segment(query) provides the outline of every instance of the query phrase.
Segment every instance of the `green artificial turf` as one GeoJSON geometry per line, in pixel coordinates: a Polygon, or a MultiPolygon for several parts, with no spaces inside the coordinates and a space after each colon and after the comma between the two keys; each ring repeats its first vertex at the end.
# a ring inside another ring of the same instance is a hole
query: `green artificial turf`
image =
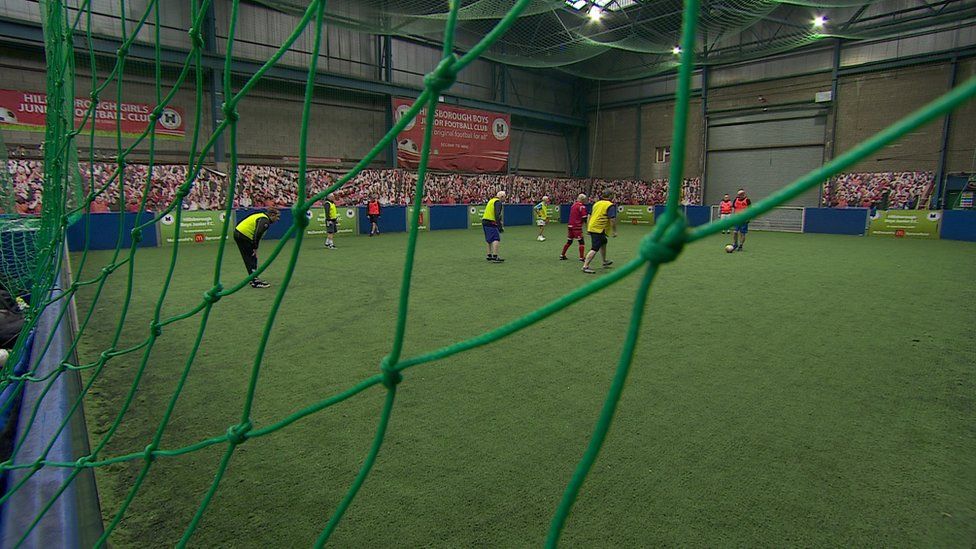
{"type": "MultiPolygon", "coordinates": [[[[568,522],[563,541],[567,546],[971,546],[976,538],[976,378],[974,357],[976,246],[967,243],[836,236],[752,233],[744,253],[724,254],[725,236],[690,245],[676,262],[663,267],[654,285],[631,376],[606,445],[568,522]]],[[[634,276],[502,342],[406,371],[378,463],[332,539],[336,546],[540,546],[560,496],[587,441],[614,371],[638,278],[634,276]]],[[[402,233],[339,239],[337,251],[322,249],[319,238],[306,243],[274,329],[261,373],[252,418],[257,429],[375,374],[390,345],[406,238],[402,233]]],[[[385,389],[378,387],[239,448],[191,544],[198,546],[269,547],[309,546],[317,537],[358,470],[373,436],[385,389]]],[[[421,233],[404,357],[476,335],[532,310],[589,280],[576,261],[557,261],[565,229],[553,226],[545,243],[534,241],[534,228],[512,228],[503,235],[503,264],[486,264],[480,230],[421,233]]],[[[161,447],[174,448],[223,433],[237,423],[262,326],[284,268],[284,255],[264,277],[277,286],[267,290],[245,289],[216,303],[197,359],[161,447]]],[[[224,444],[179,457],[159,459],[110,543],[120,547],[170,545],[178,540],[213,478],[224,444]]],[[[165,327],[130,412],[100,459],[141,450],[148,444],[171,395],[199,324],[198,316],[165,327]]],[[[142,342],[168,262],[169,248],[139,250],[133,298],[120,348],[142,342]]],[[[96,444],[118,412],[138,362],[130,355],[110,360],[85,402],[92,443],[96,444]]],[[[216,245],[184,245],[163,316],[189,310],[211,285],[216,245]]],[[[81,361],[94,361],[109,342],[118,320],[126,273],[122,268],[111,277],[80,346],[81,361]]],[[[96,470],[105,522],[119,506],[143,462],[139,460],[96,470]]],[[[619,264],[633,256],[643,229],[627,226],[608,249],[619,264]]],[[[227,287],[245,274],[232,241],[221,276],[227,287]]],[[[79,315],[90,306],[92,286],[79,293],[79,315]]],[[[88,279],[110,256],[93,252],[88,279]]]]}

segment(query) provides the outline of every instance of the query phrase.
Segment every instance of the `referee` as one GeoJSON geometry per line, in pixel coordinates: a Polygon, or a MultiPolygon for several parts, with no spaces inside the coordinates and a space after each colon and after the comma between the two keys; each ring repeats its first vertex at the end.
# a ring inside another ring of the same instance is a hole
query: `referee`
{"type": "MultiPolygon", "coordinates": [[[[261,239],[270,225],[278,220],[280,216],[278,209],[272,208],[265,213],[261,212],[252,214],[237,224],[234,233],[234,238],[241,253],[248,275],[254,272],[258,266],[257,250],[261,239]]],[[[255,277],[250,284],[252,288],[270,288],[270,283],[255,277]]]]}

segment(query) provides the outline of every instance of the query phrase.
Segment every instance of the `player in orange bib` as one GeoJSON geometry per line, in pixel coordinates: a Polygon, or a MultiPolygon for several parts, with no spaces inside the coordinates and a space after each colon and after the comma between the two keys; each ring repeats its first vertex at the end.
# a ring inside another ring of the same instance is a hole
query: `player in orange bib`
{"type": "MultiPolygon", "coordinates": [[[[733,203],[730,198],[729,194],[725,194],[722,200],[719,205],[720,211],[720,219],[724,219],[728,217],[732,214],[733,208],[733,203]]],[[[729,229],[724,231],[723,230],[723,234],[728,234],[732,231],[729,229]]]]}
{"type": "MultiPolygon", "coordinates": [[[[748,230],[748,221],[734,227],[733,236],[733,251],[744,251],[743,247],[748,230]]],[[[746,195],[745,189],[738,189],[736,198],[732,204],[734,212],[737,214],[743,211],[751,205],[751,201],[746,195]]]]}

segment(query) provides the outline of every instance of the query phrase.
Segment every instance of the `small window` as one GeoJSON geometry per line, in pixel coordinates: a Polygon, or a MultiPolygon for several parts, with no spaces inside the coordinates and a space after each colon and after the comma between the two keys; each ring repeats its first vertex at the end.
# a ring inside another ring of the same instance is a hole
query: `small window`
{"type": "Polygon", "coordinates": [[[671,153],[669,145],[664,147],[656,147],[655,162],[658,163],[668,163],[670,160],[670,155],[671,153]]]}

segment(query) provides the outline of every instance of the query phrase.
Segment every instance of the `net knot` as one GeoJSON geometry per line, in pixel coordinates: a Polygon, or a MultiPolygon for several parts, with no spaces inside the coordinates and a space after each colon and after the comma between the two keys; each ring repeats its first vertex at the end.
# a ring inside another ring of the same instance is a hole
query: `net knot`
{"type": "Polygon", "coordinates": [[[115,349],[107,349],[100,354],[100,359],[103,363],[108,361],[113,356],[114,350],[115,349]]]}
{"type": "Polygon", "coordinates": [[[133,242],[138,243],[142,241],[143,236],[142,229],[138,228],[134,228],[130,233],[133,242]]]}
{"type": "Polygon", "coordinates": [[[192,27],[188,30],[188,34],[191,40],[191,42],[194,48],[204,48],[204,42],[200,28],[192,27]]]}
{"type": "Polygon", "coordinates": [[[665,212],[654,231],[643,238],[640,247],[640,254],[644,259],[653,264],[658,265],[670,262],[678,257],[687,239],[687,221],[683,215],[670,212],[665,212]]]}
{"type": "Polygon", "coordinates": [[[189,191],[189,187],[186,185],[182,185],[177,188],[175,194],[176,200],[182,200],[188,195],[189,191]]]}
{"type": "Polygon", "coordinates": [[[251,421],[247,420],[246,422],[232,426],[227,429],[227,440],[232,444],[236,446],[246,441],[247,439],[247,434],[253,426],[251,421]]]}
{"type": "Polygon", "coordinates": [[[221,107],[221,111],[222,111],[226,120],[233,122],[239,120],[239,114],[232,103],[223,102],[221,107]]]}
{"type": "Polygon", "coordinates": [[[145,451],[144,449],[143,457],[146,462],[151,462],[157,458],[154,454],[157,448],[157,444],[155,442],[146,446],[145,451]]]}
{"type": "Polygon", "coordinates": [[[390,364],[390,356],[383,357],[381,364],[381,369],[383,377],[382,383],[387,389],[392,390],[402,381],[402,374],[390,364]]]}
{"type": "Polygon", "coordinates": [[[211,304],[216,303],[222,297],[220,292],[223,290],[223,285],[218,283],[210,289],[205,292],[203,296],[205,301],[211,304]]]}
{"type": "Polygon", "coordinates": [[[117,51],[117,56],[120,58],[124,58],[128,54],[130,46],[128,42],[123,42],[117,51]]]}
{"type": "Polygon", "coordinates": [[[295,204],[292,208],[293,220],[294,223],[298,228],[303,229],[309,225],[309,219],[307,213],[308,209],[299,204],[295,204]]]}
{"type": "Polygon", "coordinates": [[[424,83],[425,87],[435,92],[439,92],[452,86],[456,79],[456,71],[454,66],[458,59],[455,54],[442,59],[436,68],[424,77],[424,83]]]}
{"type": "Polygon", "coordinates": [[[88,467],[92,460],[92,455],[86,455],[88,456],[83,456],[77,459],[75,463],[75,467],[80,468],[88,467]]]}
{"type": "Polygon", "coordinates": [[[162,326],[157,321],[151,321],[150,324],[150,328],[152,335],[157,337],[161,336],[162,332],[162,326]]]}
{"type": "Polygon", "coordinates": [[[151,112],[149,117],[150,121],[154,122],[158,120],[162,113],[162,109],[161,106],[156,106],[151,112]]]}
{"type": "Polygon", "coordinates": [[[92,102],[97,104],[99,101],[99,91],[97,89],[90,91],[89,95],[92,102]]]}

